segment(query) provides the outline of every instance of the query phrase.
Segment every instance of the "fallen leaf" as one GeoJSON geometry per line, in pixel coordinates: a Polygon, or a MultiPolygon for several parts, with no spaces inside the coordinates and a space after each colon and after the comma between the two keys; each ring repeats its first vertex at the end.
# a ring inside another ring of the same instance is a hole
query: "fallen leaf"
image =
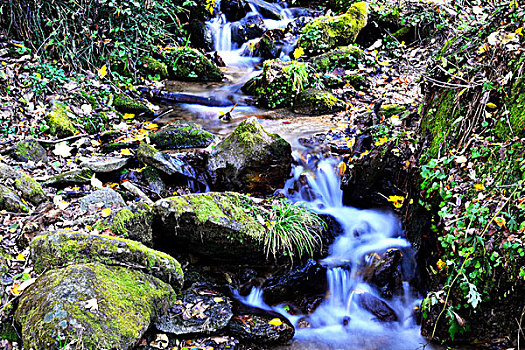
{"type": "Polygon", "coordinates": [[[98,75],[100,79],[104,78],[107,74],[107,65],[103,65],[99,70],[98,68],[98,75]]]}
{"type": "Polygon", "coordinates": [[[467,162],[468,160],[468,158],[464,156],[456,156],[455,161],[455,162],[459,164],[463,164],[467,162]]]}
{"type": "Polygon", "coordinates": [[[101,216],[105,218],[106,217],[110,216],[111,214],[111,208],[106,208],[101,211],[101,216]]]}
{"type": "Polygon", "coordinates": [[[94,298],[86,301],[84,307],[85,305],[85,309],[86,309],[93,312],[98,310],[98,303],[96,298],[94,298]]]}
{"type": "Polygon", "coordinates": [[[73,148],[73,147],[68,146],[66,140],[55,145],[55,149],[53,151],[54,154],[58,156],[60,156],[66,158],[71,156],[71,153],[70,153],[73,148]]]}
{"type": "Polygon", "coordinates": [[[99,189],[103,188],[103,183],[95,177],[95,174],[94,174],[91,179],[91,186],[95,188],[99,188],[99,189]]]}
{"type": "Polygon", "coordinates": [[[16,260],[18,260],[25,261],[26,259],[24,255],[23,254],[19,254],[16,256],[16,260]]]}
{"type": "Polygon", "coordinates": [[[497,105],[493,103],[490,102],[486,104],[487,107],[492,109],[496,109],[497,107],[497,105]]]}
{"type": "Polygon", "coordinates": [[[280,326],[282,325],[282,321],[278,318],[275,318],[271,320],[267,323],[274,326],[280,326]]]}
{"type": "Polygon", "coordinates": [[[216,297],[212,299],[217,303],[223,302],[224,300],[224,299],[219,297],[216,297]]]}
{"type": "Polygon", "coordinates": [[[345,162],[341,162],[339,165],[339,172],[342,177],[345,173],[347,169],[347,166],[345,162]]]}
{"type": "Polygon", "coordinates": [[[128,156],[132,156],[132,154],[130,150],[131,149],[125,148],[123,149],[121,149],[121,155],[128,156]]]}
{"type": "Polygon", "coordinates": [[[505,218],[501,217],[496,217],[494,220],[499,227],[504,227],[506,225],[506,221],[505,218]]]}
{"type": "Polygon", "coordinates": [[[485,190],[485,188],[483,184],[476,184],[475,183],[474,188],[477,191],[481,191],[485,190]]]}

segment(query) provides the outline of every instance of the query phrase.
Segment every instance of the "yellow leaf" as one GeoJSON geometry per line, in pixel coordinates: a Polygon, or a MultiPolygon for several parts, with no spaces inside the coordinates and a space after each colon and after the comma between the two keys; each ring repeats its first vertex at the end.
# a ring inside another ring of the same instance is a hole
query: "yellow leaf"
{"type": "Polygon", "coordinates": [[[485,190],[485,188],[483,184],[476,184],[475,183],[474,188],[477,191],[481,191],[485,190]]]}
{"type": "Polygon", "coordinates": [[[497,105],[493,103],[490,103],[490,102],[486,104],[487,107],[493,109],[497,108],[497,105]]]}
{"type": "Polygon", "coordinates": [[[506,221],[505,218],[501,217],[496,217],[494,220],[499,227],[502,227],[506,225],[506,221]]]}
{"type": "Polygon", "coordinates": [[[441,270],[446,264],[443,260],[439,259],[436,264],[439,270],[441,270]]]}
{"type": "Polygon", "coordinates": [[[523,27],[521,27],[515,30],[515,34],[523,36],[522,30],[523,32],[523,27]]]}
{"type": "Polygon", "coordinates": [[[135,117],[135,114],[127,113],[126,112],[123,116],[123,119],[131,119],[135,117]]]}
{"type": "Polygon", "coordinates": [[[107,65],[103,65],[99,70],[98,68],[98,75],[100,79],[104,78],[107,74],[107,65]]]}
{"type": "Polygon", "coordinates": [[[24,255],[22,254],[18,254],[16,257],[17,260],[20,260],[25,261],[26,259],[24,255]]]}
{"type": "Polygon", "coordinates": [[[303,51],[302,47],[298,47],[294,50],[293,55],[295,60],[296,58],[296,60],[304,54],[304,49],[303,51]]]}
{"type": "Polygon", "coordinates": [[[481,45],[478,49],[477,53],[481,55],[483,53],[487,52],[489,50],[489,46],[486,44],[482,44],[484,45],[481,45]]]}
{"type": "Polygon", "coordinates": [[[219,297],[216,297],[212,299],[217,303],[223,302],[224,300],[224,299],[219,297]]]}
{"type": "Polygon", "coordinates": [[[128,156],[132,156],[132,154],[130,150],[131,149],[125,148],[123,149],[121,149],[121,155],[128,156]]]}
{"type": "Polygon", "coordinates": [[[386,137],[381,137],[383,138],[379,138],[379,140],[375,142],[375,146],[380,146],[387,142],[388,140],[388,138],[386,137]]]}
{"type": "Polygon", "coordinates": [[[100,141],[96,140],[91,140],[91,144],[93,147],[97,147],[101,145],[102,143],[100,141]]]}
{"type": "Polygon", "coordinates": [[[278,318],[275,318],[271,320],[268,323],[268,324],[276,326],[278,326],[282,325],[282,321],[278,318]]]}
{"type": "Polygon", "coordinates": [[[401,208],[405,199],[403,196],[390,196],[386,199],[390,202],[392,202],[393,206],[398,209],[401,208]]]}
{"type": "Polygon", "coordinates": [[[101,216],[103,217],[107,217],[111,215],[111,208],[106,208],[101,211],[101,216]]]}
{"type": "Polygon", "coordinates": [[[18,283],[14,283],[13,286],[12,285],[10,292],[11,290],[12,295],[16,295],[15,296],[20,294],[22,292],[19,289],[19,285],[18,283]]]}
{"type": "Polygon", "coordinates": [[[345,162],[341,162],[339,165],[339,170],[341,177],[346,172],[347,166],[345,162]]]}
{"type": "Polygon", "coordinates": [[[153,123],[147,123],[145,126],[146,129],[150,130],[154,131],[152,130],[157,130],[159,126],[157,124],[153,123]]]}

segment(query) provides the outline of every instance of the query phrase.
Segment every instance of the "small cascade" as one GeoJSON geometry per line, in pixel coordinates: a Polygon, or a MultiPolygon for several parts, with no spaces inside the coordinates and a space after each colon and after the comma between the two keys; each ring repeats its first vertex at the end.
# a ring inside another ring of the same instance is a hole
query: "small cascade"
{"type": "MultiPolygon", "coordinates": [[[[293,176],[282,191],[293,202],[301,201],[320,214],[327,214],[335,218],[340,225],[343,233],[336,238],[329,251],[329,256],[321,262],[327,267],[328,292],[326,298],[312,315],[291,316],[279,307],[271,308],[286,316],[296,327],[296,341],[305,345],[296,349],[312,349],[313,343],[316,349],[416,349],[426,342],[419,334],[419,329],[412,314],[414,307],[420,303],[407,282],[403,281],[401,292],[388,299],[384,299],[376,288],[365,281],[363,277],[374,256],[380,255],[392,248],[400,249],[407,258],[411,256],[409,242],[404,239],[401,224],[393,213],[379,210],[363,210],[343,206],[338,167],[339,161],[333,158],[328,158],[315,154],[300,154],[296,152],[295,157],[299,164],[295,167],[293,176]],[[391,320],[385,322],[379,321],[368,305],[369,299],[386,307],[391,313],[391,320]],[[309,328],[301,328],[298,321],[307,321],[309,328]]],[[[254,289],[249,296],[241,299],[244,303],[263,308],[269,308],[262,299],[262,291],[254,289]]]]}
{"type": "Polygon", "coordinates": [[[232,51],[231,28],[231,22],[228,22],[224,14],[220,14],[213,18],[208,24],[213,34],[214,43],[214,47],[215,51],[223,52],[224,51],[232,51]]]}

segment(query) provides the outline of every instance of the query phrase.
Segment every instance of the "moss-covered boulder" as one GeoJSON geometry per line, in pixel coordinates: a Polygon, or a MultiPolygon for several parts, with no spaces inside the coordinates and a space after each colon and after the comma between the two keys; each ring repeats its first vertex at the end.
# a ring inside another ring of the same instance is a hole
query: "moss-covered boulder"
{"type": "Polygon", "coordinates": [[[359,63],[364,60],[365,54],[363,50],[353,45],[348,45],[335,48],[323,54],[313,57],[311,61],[312,63],[312,67],[318,72],[327,72],[332,71],[336,68],[351,69],[357,68],[359,63]]]}
{"type": "Polygon", "coordinates": [[[12,181],[14,186],[21,194],[23,199],[35,205],[37,205],[48,200],[45,193],[42,188],[40,184],[38,183],[31,177],[22,171],[11,167],[5,164],[0,163],[0,180],[6,181],[12,181]]]}
{"type": "Polygon", "coordinates": [[[251,117],[240,124],[229,136],[216,146],[210,154],[208,161],[208,170],[211,180],[211,188],[215,190],[230,190],[253,193],[266,194],[271,194],[276,190],[282,188],[290,173],[292,157],[290,144],[278,135],[266,132],[255,117],[251,117]]]}
{"type": "Polygon", "coordinates": [[[196,148],[204,148],[210,145],[215,140],[215,136],[207,131],[203,130],[200,126],[192,122],[182,120],[178,120],[169,124],[160,130],[149,135],[151,142],[160,149],[173,149],[196,148]]]}
{"type": "Polygon", "coordinates": [[[242,261],[263,261],[265,257],[263,243],[265,229],[264,222],[260,222],[256,217],[256,213],[263,214],[251,197],[235,193],[229,192],[225,193],[217,193],[195,194],[166,198],[154,203],[154,229],[159,235],[158,247],[170,247],[174,250],[186,251],[215,260],[242,261]]]}
{"type": "Polygon", "coordinates": [[[34,238],[30,245],[31,254],[33,258],[35,272],[40,273],[46,270],[65,266],[71,264],[75,264],[95,262],[111,266],[123,266],[152,275],[173,286],[177,292],[183,286],[183,275],[181,267],[177,260],[166,254],[149,248],[137,242],[125,239],[107,236],[68,231],[58,231],[43,234],[34,238]]]}
{"type": "Polygon", "coordinates": [[[220,82],[223,78],[223,74],[217,66],[202,53],[194,49],[187,47],[181,47],[172,52],[172,60],[170,76],[173,79],[185,81],[207,81],[220,82]]]}
{"type": "Polygon", "coordinates": [[[148,328],[152,320],[164,312],[175,299],[175,294],[171,286],[150,275],[122,267],[110,267],[96,263],[88,264],[71,264],[60,269],[51,270],[40,276],[34,284],[24,291],[14,317],[21,327],[24,347],[28,349],[61,349],[70,344],[77,349],[129,349],[133,347],[148,328]]]}
{"type": "Polygon", "coordinates": [[[138,204],[129,209],[125,208],[116,213],[111,220],[111,224],[109,228],[111,232],[118,236],[140,242],[148,246],[152,246],[153,244],[152,226],[153,214],[150,206],[144,203],[138,203],[138,204]]]}
{"type": "Polygon", "coordinates": [[[78,132],[71,119],[68,114],[68,107],[64,105],[59,103],[55,103],[48,114],[45,116],[45,120],[48,126],[50,134],[60,137],[66,137],[74,135],[78,132]]]}
{"type": "Polygon", "coordinates": [[[144,103],[140,101],[136,100],[124,95],[118,95],[114,97],[113,104],[116,110],[122,113],[126,113],[138,115],[152,115],[153,111],[144,103]]]}
{"type": "Polygon", "coordinates": [[[166,64],[160,61],[149,56],[145,56],[140,59],[139,66],[139,71],[143,73],[143,74],[155,76],[158,75],[162,79],[166,79],[168,76],[168,69],[166,64]]]}
{"type": "Polygon", "coordinates": [[[338,46],[343,46],[351,44],[355,41],[360,30],[366,26],[368,18],[368,10],[366,2],[359,2],[352,5],[345,14],[337,16],[324,16],[317,18],[310,22],[303,28],[302,33],[297,43],[297,47],[301,47],[307,55],[314,55],[323,53],[338,46]]]}
{"type": "Polygon", "coordinates": [[[300,114],[315,115],[319,115],[338,112],[344,110],[347,105],[344,101],[336,97],[329,92],[318,89],[311,88],[303,91],[296,98],[294,105],[294,111],[300,114]]]}
{"type": "Polygon", "coordinates": [[[158,150],[152,146],[142,142],[139,146],[137,154],[138,159],[143,163],[152,167],[168,175],[177,175],[184,176],[191,179],[197,179],[197,175],[192,166],[177,158],[164,153],[158,150]]]}
{"type": "Polygon", "coordinates": [[[36,163],[40,161],[47,162],[47,152],[36,140],[32,139],[29,139],[18,142],[15,146],[12,155],[18,161],[23,162],[32,161],[36,163]]]}
{"type": "Polygon", "coordinates": [[[27,212],[30,210],[27,206],[17,194],[16,192],[6,186],[0,185],[0,210],[6,210],[10,212],[14,212],[18,213],[23,212],[27,212]]]}
{"type": "Polygon", "coordinates": [[[81,169],[76,169],[53,176],[44,182],[43,183],[44,186],[65,186],[73,184],[84,184],[89,183],[91,179],[94,174],[94,172],[88,169],[84,168],[79,168],[81,169]]]}

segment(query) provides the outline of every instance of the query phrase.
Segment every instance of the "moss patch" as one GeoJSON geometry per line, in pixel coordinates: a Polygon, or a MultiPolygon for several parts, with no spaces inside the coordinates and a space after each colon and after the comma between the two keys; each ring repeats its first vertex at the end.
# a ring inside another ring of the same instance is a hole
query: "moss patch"
{"type": "Polygon", "coordinates": [[[153,76],[158,75],[162,79],[166,79],[168,76],[168,69],[166,64],[149,56],[143,56],[140,60],[139,70],[145,74],[148,75],[148,74],[153,76]]]}
{"type": "Polygon", "coordinates": [[[49,132],[53,135],[60,137],[66,137],[74,135],[78,132],[70,118],[67,113],[67,106],[59,103],[55,103],[52,108],[50,112],[45,116],[45,120],[49,128],[49,132]]]}
{"type": "Polygon", "coordinates": [[[211,81],[220,82],[223,78],[223,74],[217,66],[205,56],[197,50],[186,47],[180,47],[170,54],[172,62],[171,67],[170,77],[177,80],[190,81],[211,81]]]}
{"type": "Polygon", "coordinates": [[[113,104],[116,110],[122,113],[127,113],[139,115],[140,114],[150,115],[153,113],[149,107],[145,104],[141,102],[132,99],[123,95],[119,95],[114,98],[113,104]]]}
{"type": "Polygon", "coordinates": [[[346,105],[344,101],[337,98],[329,92],[316,89],[308,89],[303,91],[298,95],[294,104],[294,111],[297,113],[312,115],[317,115],[337,112],[345,109],[346,105]]]}

